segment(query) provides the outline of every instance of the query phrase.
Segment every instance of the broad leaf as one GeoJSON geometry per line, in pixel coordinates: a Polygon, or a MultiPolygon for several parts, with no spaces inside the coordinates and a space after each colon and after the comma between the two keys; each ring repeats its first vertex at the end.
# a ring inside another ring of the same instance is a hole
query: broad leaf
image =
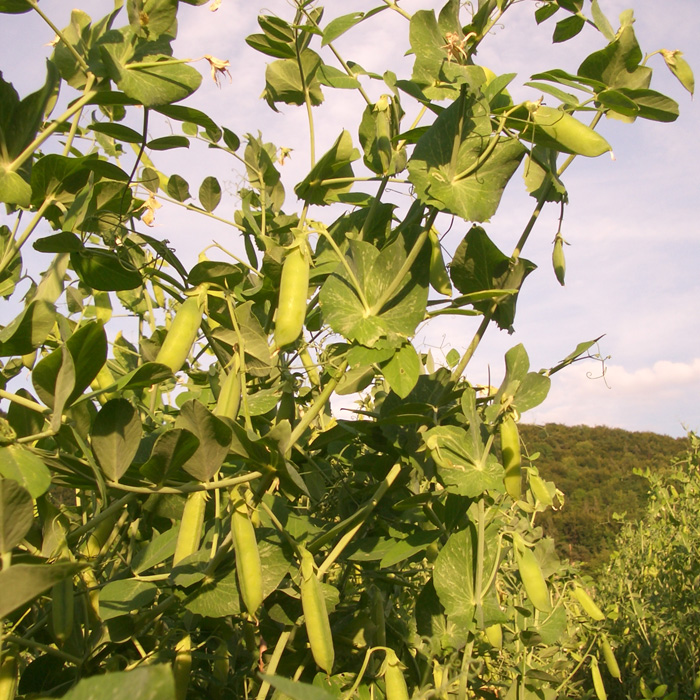
{"type": "Polygon", "coordinates": [[[420,138],[408,163],[409,178],[422,202],[459,216],[469,221],[483,222],[489,220],[496,212],[506,185],[518,166],[526,151],[517,138],[492,135],[492,130],[488,104],[471,98],[460,98],[440,114],[430,129],[420,138]],[[455,147],[458,155],[452,157],[455,147]]]}
{"type": "Polygon", "coordinates": [[[200,444],[198,438],[188,430],[182,429],[170,429],[158,436],[153,447],[149,458],[140,469],[141,474],[156,484],[161,484],[166,478],[168,474],[182,467],[195,453],[200,444]]]}
{"type": "Polygon", "coordinates": [[[33,564],[15,564],[0,571],[0,589],[4,593],[0,598],[0,618],[5,617],[64,579],[72,576],[82,569],[85,565],[72,563],[33,564]]]}
{"type": "Polygon", "coordinates": [[[273,110],[278,111],[274,104],[278,102],[295,105],[304,105],[307,90],[312,105],[320,105],[323,101],[323,95],[316,74],[322,63],[321,57],[312,50],[306,49],[300,53],[301,71],[297,59],[283,59],[274,61],[267,66],[265,75],[266,85],[262,96],[273,110]]]}
{"type": "Polygon", "coordinates": [[[142,432],[142,426],[138,412],[128,400],[121,398],[115,398],[107,402],[100,410],[94,421],[91,434],[91,446],[104,473],[110,480],[117,481],[126,472],[138,450],[142,432]]]}
{"type": "Polygon", "coordinates": [[[3,478],[14,480],[27,490],[34,500],[46,492],[51,484],[51,476],[49,471],[42,460],[27,448],[18,444],[0,447],[0,474],[3,478]]]}
{"type": "Polygon", "coordinates": [[[20,543],[32,526],[33,518],[33,504],[31,494],[16,481],[12,479],[0,478],[0,552],[5,553],[9,552],[20,543]]]}
{"type": "MultiPolygon", "coordinates": [[[[474,225],[459,245],[450,265],[450,276],[455,287],[463,294],[471,294],[485,290],[519,289],[526,276],[535,269],[535,265],[522,257],[515,262],[501,252],[489,238],[483,228],[474,225]]],[[[510,329],[514,319],[518,294],[510,294],[506,296],[494,295],[493,300],[475,301],[472,306],[483,313],[493,312],[493,318],[501,329],[510,329]]]]}
{"type": "Polygon", "coordinates": [[[412,344],[408,343],[398,349],[394,354],[392,358],[382,365],[382,373],[393,391],[402,398],[406,398],[415,386],[422,369],[421,361],[412,344]]]}
{"type": "Polygon", "coordinates": [[[176,697],[172,668],[170,664],[163,663],[137,667],[133,670],[107,673],[84,678],[73,688],[61,697],[65,700],[133,700],[137,699],[150,700],[171,700],[176,697]]]}
{"type": "Polygon", "coordinates": [[[194,455],[183,464],[183,469],[200,481],[206,482],[219,470],[228,452],[233,437],[231,429],[227,423],[213,415],[203,404],[196,400],[190,400],[183,405],[174,427],[187,429],[199,439],[200,443],[194,455]]]}
{"type": "Polygon", "coordinates": [[[54,305],[44,300],[34,300],[10,323],[0,330],[0,356],[20,356],[28,354],[43,344],[53,327],[56,315],[54,305]]]}
{"type": "MultiPolygon", "coordinates": [[[[427,263],[420,256],[392,296],[382,307],[371,314],[365,309],[346,268],[340,264],[321,289],[320,302],[325,319],[334,331],[350,341],[355,341],[369,347],[375,346],[382,338],[396,348],[415,332],[416,327],[424,318],[428,292],[427,263]]],[[[370,307],[378,303],[386,291],[396,280],[406,257],[404,241],[400,238],[381,252],[369,243],[357,240],[349,240],[349,253],[346,260],[370,307]]],[[[424,246],[421,256],[429,255],[428,246],[424,246]]]]}
{"type": "Polygon", "coordinates": [[[70,253],[71,265],[81,281],[90,288],[102,291],[119,291],[135,289],[143,283],[141,275],[125,251],[120,254],[99,248],[85,247],[79,251],[70,253]]]}
{"type": "Polygon", "coordinates": [[[112,580],[101,589],[99,603],[101,620],[107,620],[119,616],[142,610],[150,605],[158,594],[158,587],[152,582],[130,579],[112,580]]]}
{"type": "MultiPolygon", "coordinates": [[[[75,383],[66,399],[67,407],[80,396],[95,378],[106,361],[107,353],[107,338],[102,324],[98,320],[86,324],[77,329],[65,344],[72,358],[75,369],[75,383]]],[[[47,406],[53,407],[55,403],[59,375],[63,361],[61,348],[57,348],[37,364],[32,373],[32,381],[39,397],[47,406]]]]}

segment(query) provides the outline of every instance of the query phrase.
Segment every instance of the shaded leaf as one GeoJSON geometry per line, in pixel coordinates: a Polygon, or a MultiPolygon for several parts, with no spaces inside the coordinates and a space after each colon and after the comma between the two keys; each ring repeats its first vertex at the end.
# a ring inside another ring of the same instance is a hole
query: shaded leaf
{"type": "Polygon", "coordinates": [[[130,259],[123,255],[119,255],[111,251],[98,248],[90,248],[86,247],[77,252],[71,252],[70,257],[71,265],[82,282],[87,286],[100,291],[119,291],[135,289],[143,283],[141,275],[130,259]]]}
{"type": "Polygon", "coordinates": [[[129,671],[112,672],[81,679],[77,685],[62,696],[64,700],[136,700],[171,700],[176,696],[171,664],[155,664],[146,666],[141,666],[129,671]]]}
{"type": "Polygon", "coordinates": [[[0,330],[0,356],[20,356],[28,354],[43,344],[53,327],[55,320],[55,308],[52,304],[44,300],[34,300],[10,323],[0,330]]]}
{"type": "Polygon", "coordinates": [[[126,472],[138,450],[142,432],[141,420],[137,411],[129,401],[123,398],[116,398],[110,400],[101,408],[94,421],[91,433],[91,446],[104,473],[110,480],[117,481],[126,472]]]}
{"type": "Polygon", "coordinates": [[[0,552],[5,553],[9,552],[20,543],[32,526],[33,518],[33,503],[31,494],[16,481],[12,479],[2,478],[0,482],[0,552]]]}
{"type": "Polygon", "coordinates": [[[7,479],[15,481],[28,491],[32,498],[36,499],[47,491],[51,484],[51,474],[42,460],[27,448],[16,444],[0,447],[0,475],[7,479]]]}

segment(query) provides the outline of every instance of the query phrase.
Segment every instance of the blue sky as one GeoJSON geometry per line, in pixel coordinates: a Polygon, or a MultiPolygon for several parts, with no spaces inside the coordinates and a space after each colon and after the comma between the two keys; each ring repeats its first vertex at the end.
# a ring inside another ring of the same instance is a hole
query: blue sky
{"type": "MultiPolygon", "coordinates": [[[[494,329],[487,336],[467,371],[470,381],[498,383],[503,373],[503,352],[521,341],[527,347],[534,370],[554,365],[582,341],[606,334],[598,346],[607,370],[602,380],[600,362],[579,363],[554,376],[550,399],[524,417],[529,421],[595,424],[683,435],[686,428],[700,430],[700,239],[698,186],[700,179],[699,113],[696,105],[666,69],[659,55],[649,61],[657,70],[652,87],[675,98],[682,112],[675,124],[604,122],[600,129],[613,146],[616,158],[578,159],[564,177],[570,196],[562,232],[567,242],[567,285],[560,288],[550,267],[551,244],[557,228],[558,208],[545,211],[524,254],[540,266],[528,279],[522,292],[513,336],[494,329]]],[[[260,130],[267,139],[295,150],[283,170],[288,193],[308,168],[308,140],[304,110],[288,107],[276,116],[260,99],[266,58],[243,44],[244,36],[257,30],[256,17],[259,9],[289,17],[293,11],[285,0],[267,0],[264,4],[224,0],[216,13],[183,5],[176,54],[196,58],[206,53],[231,61],[232,82],[218,88],[209,80],[207,64],[199,64],[205,77],[202,89],[188,101],[240,135],[260,130]]],[[[528,0],[514,7],[479,52],[478,61],[498,73],[519,72],[510,92],[518,99],[536,99],[541,95],[521,86],[533,72],[555,67],[574,70],[585,56],[603,45],[602,37],[592,30],[563,45],[551,44],[552,22],[537,28],[532,16],[535,3],[528,0]]],[[[644,52],[677,48],[700,74],[700,4],[686,0],[599,0],[615,28],[617,15],[629,6],[635,9],[635,29],[644,52]]],[[[0,68],[23,96],[43,83],[45,46],[54,35],[37,17],[3,15],[0,21],[0,68]]],[[[394,13],[385,12],[336,42],[340,52],[367,68],[381,72],[389,67],[405,78],[410,74],[406,21],[394,13]]],[[[163,207],[151,234],[167,238],[189,265],[193,262],[210,237],[235,250],[238,243],[231,229],[184,215],[180,209],[163,207]]],[[[236,164],[196,145],[188,151],[171,152],[158,159],[164,170],[186,174],[196,188],[205,175],[215,175],[233,193],[240,177],[236,164]]],[[[509,253],[533,206],[516,174],[498,213],[485,230],[509,253]]],[[[327,92],[328,102],[316,110],[318,153],[322,153],[345,127],[355,134],[358,102],[351,94],[327,92]]],[[[440,359],[451,347],[464,351],[478,322],[452,318],[420,329],[416,342],[440,359]]],[[[325,18],[378,5],[379,0],[327,1],[325,18]]],[[[74,0],[41,4],[59,27],[66,26],[74,0]]],[[[452,253],[468,226],[455,224],[443,243],[452,253]]],[[[90,0],[81,6],[96,19],[107,11],[112,3],[90,0]]],[[[426,0],[404,0],[399,4],[410,12],[442,4],[426,0]]],[[[368,87],[375,97],[387,90],[375,82],[368,87]]],[[[222,211],[233,212],[233,196],[222,204],[222,211]]],[[[288,196],[287,209],[293,210],[293,194],[288,196]]]]}

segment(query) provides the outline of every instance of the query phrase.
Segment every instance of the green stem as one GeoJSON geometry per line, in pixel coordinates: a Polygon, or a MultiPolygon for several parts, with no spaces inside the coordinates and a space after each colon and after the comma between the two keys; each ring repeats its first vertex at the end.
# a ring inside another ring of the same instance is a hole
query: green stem
{"type": "Polygon", "coordinates": [[[82,665],[83,660],[77,657],[58,649],[53,646],[43,644],[39,642],[10,634],[4,636],[4,641],[40,651],[45,653],[51,655],[78,666],[82,665]]]}
{"type": "Polygon", "coordinates": [[[401,472],[401,464],[395,464],[388,473],[375,492],[370,501],[361,509],[362,515],[359,522],[349,531],[342,537],[320,566],[318,568],[318,575],[320,579],[327,571],[337,559],[359,530],[364,524],[367,518],[376,507],[401,472]]]}
{"type": "Polygon", "coordinates": [[[398,272],[390,284],[376,303],[370,308],[370,315],[375,315],[379,314],[385,305],[405,282],[415,261],[420,253],[428,237],[428,233],[432,226],[438,213],[437,209],[432,208],[424,225],[423,230],[416,240],[409,254],[398,272]]]}
{"type": "Polygon", "coordinates": [[[0,399],[6,399],[31,410],[39,413],[46,414],[50,413],[51,409],[24,397],[0,389],[0,399]]]}
{"type": "Polygon", "coordinates": [[[393,10],[397,12],[401,15],[408,20],[411,20],[411,14],[399,7],[394,0],[382,0],[387,6],[388,8],[393,10]]]}
{"type": "Polygon", "coordinates": [[[185,484],[180,487],[172,487],[164,486],[155,488],[134,486],[123,484],[113,481],[107,481],[106,484],[109,488],[125,491],[132,493],[149,494],[187,494],[198,491],[207,491],[225,488],[252,481],[263,476],[262,472],[254,471],[237,477],[232,477],[215,482],[200,483],[202,482],[185,484]]]}
{"type": "Polygon", "coordinates": [[[287,454],[299,439],[305,430],[323,409],[333,393],[344,373],[348,365],[348,361],[346,358],[337,369],[336,376],[330,379],[319,394],[310,408],[306,411],[297,425],[292,432],[287,442],[282,450],[283,454],[287,454]]]}
{"type": "Polygon", "coordinates": [[[163,194],[159,193],[155,197],[172,204],[178,205],[186,209],[208,217],[237,229],[242,232],[246,231],[245,227],[232,221],[225,219],[192,204],[186,204],[163,194]]]}
{"type": "MultiPolygon", "coordinates": [[[[83,107],[74,116],[64,149],[63,154],[64,156],[68,156],[77,132],[77,131],[82,114],[83,107]]],[[[88,73],[85,87],[83,91],[84,94],[90,91],[95,81],[95,77],[93,73],[88,73]]]]}
{"type": "Polygon", "coordinates": [[[45,199],[24,231],[17,240],[13,239],[8,245],[0,261],[0,275],[4,270],[10,264],[16,254],[19,252],[26,241],[41,221],[46,210],[53,203],[53,198],[50,196],[45,199]]]}
{"type": "Polygon", "coordinates": [[[505,118],[501,118],[499,126],[499,130],[494,137],[490,139],[488,146],[473,164],[455,176],[453,181],[458,181],[467,177],[480,168],[488,159],[500,141],[501,134],[500,132],[505,125],[505,118]]]}
{"type": "Polygon", "coordinates": [[[61,31],[57,27],[40,8],[35,0],[27,0],[27,2],[38,15],[46,22],[77,61],[81,68],[86,74],[90,75],[90,68],[83,58],[67,40],[61,31]]]}
{"type": "MultiPolygon", "coordinates": [[[[267,667],[265,672],[269,675],[274,675],[280,660],[291,634],[291,630],[286,630],[281,633],[267,667]]],[[[263,681],[259,689],[256,700],[265,700],[270,689],[270,685],[267,681],[263,681]]]]}
{"type": "Polygon", "coordinates": [[[466,700],[467,686],[470,666],[471,664],[474,641],[473,637],[465,647],[463,653],[458,694],[458,700],[466,700]]]}
{"type": "Polygon", "coordinates": [[[125,507],[129,503],[135,499],[136,494],[130,493],[115,501],[105,508],[96,516],[79,527],[69,532],[66,537],[67,542],[70,544],[76,541],[85,534],[92,531],[97,525],[125,507]]]}
{"type": "Polygon", "coordinates": [[[372,201],[371,205],[359,234],[359,239],[364,241],[364,235],[372,222],[376,213],[389,180],[389,176],[386,176],[381,179],[380,185],[374,198],[372,201]]]}

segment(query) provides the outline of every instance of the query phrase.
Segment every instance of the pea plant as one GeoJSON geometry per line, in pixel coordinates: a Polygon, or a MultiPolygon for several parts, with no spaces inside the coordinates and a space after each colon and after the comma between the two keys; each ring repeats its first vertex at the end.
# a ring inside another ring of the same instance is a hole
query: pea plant
{"type": "MultiPolygon", "coordinates": [[[[58,35],[42,89],[24,97],[0,79],[0,198],[7,211],[0,232],[0,291],[22,311],[0,330],[1,385],[0,500],[0,697],[173,698],[420,699],[606,697],[602,669],[616,682],[621,673],[605,636],[606,614],[595,601],[591,583],[577,576],[535,524],[536,514],[562,503],[562,493],[538,474],[535,457],[520,449],[519,416],[545,399],[553,375],[586,354],[594,342],[583,342],[548,370],[532,371],[523,345],[508,350],[501,386],[484,388],[469,379],[469,363],[488,329],[512,330],[519,290],[536,266],[522,255],[545,205],[564,206],[568,196],[563,176],[576,158],[605,155],[612,147],[595,129],[602,116],[672,122],[679,112],[675,101],[649,88],[653,72],[634,35],[632,11],[623,12],[616,30],[594,0],[546,0],[533,7],[539,25],[555,17],[554,41],[567,41],[583,31],[599,33],[601,48],[583,60],[575,74],[557,68],[532,77],[533,100],[516,104],[507,90],[515,74],[497,75],[477,62],[477,50],[518,0],[482,0],[466,8],[457,0],[411,15],[393,0],[327,20],[317,2],[295,0],[287,17],[262,14],[248,44],[268,57],[263,96],[271,108],[299,106],[308,114],[312,167],[287,200],[278,165],[286,152],[259,136],[240,137],[192,105],[202,76],[189,62],[173,56],[178,4],[175,0],[129,0],[101,20],[75,9],[63,30],[35,0],[0,0],[4,23],[23,11],[39,13],[58,35]],[[184,267],[174,250],[148,229],[160,205],[180,206],[227,223],[242,241],[241,254],[184,267]],[[245,172],[233,218],[214,213],[223,196],[219,179],[207,175],[193,198],[188,180],[158,167],[158,152],[198,142],[229,155],[245,172]],[[407,51],[405,75],[367,70],[337,50],[334,41],[390,13],[402,14],[408,38],[394,53],[407,51]],[[509,252],[502,252],[486,233],[506,188],[520,168],[535,205],[509,252]],[[464,352],[449,351],[442,367],[412,342],[419,328],[444,315],[475,316],[476,333],[464,352]],[[356,133],[343,129],[327,152],[316,157],[316,130],[326,93],[357,90],[365,105],[356,116],[356,133]],[[331,398],[359,394],[354,420],[333,415],[331,398]],[[182,123],[182,134],[151,136],[149,114],[182,123]],[[444,234],[451,225],[466,232],[445,265],[444,234]],[[137,339],[123,329],[124,312],[137,328],[137,339]],[[404,124],[404,108],[417,116],[404,124]]],[[[693,76],[679,51],[656,52],[689,92],[693,76]]],[[[553,245],[553,272],[564,283],[564,243],[559,235],[553,245]]],[[[227,63],[208,56],[215,77],[227,63]]]]}

